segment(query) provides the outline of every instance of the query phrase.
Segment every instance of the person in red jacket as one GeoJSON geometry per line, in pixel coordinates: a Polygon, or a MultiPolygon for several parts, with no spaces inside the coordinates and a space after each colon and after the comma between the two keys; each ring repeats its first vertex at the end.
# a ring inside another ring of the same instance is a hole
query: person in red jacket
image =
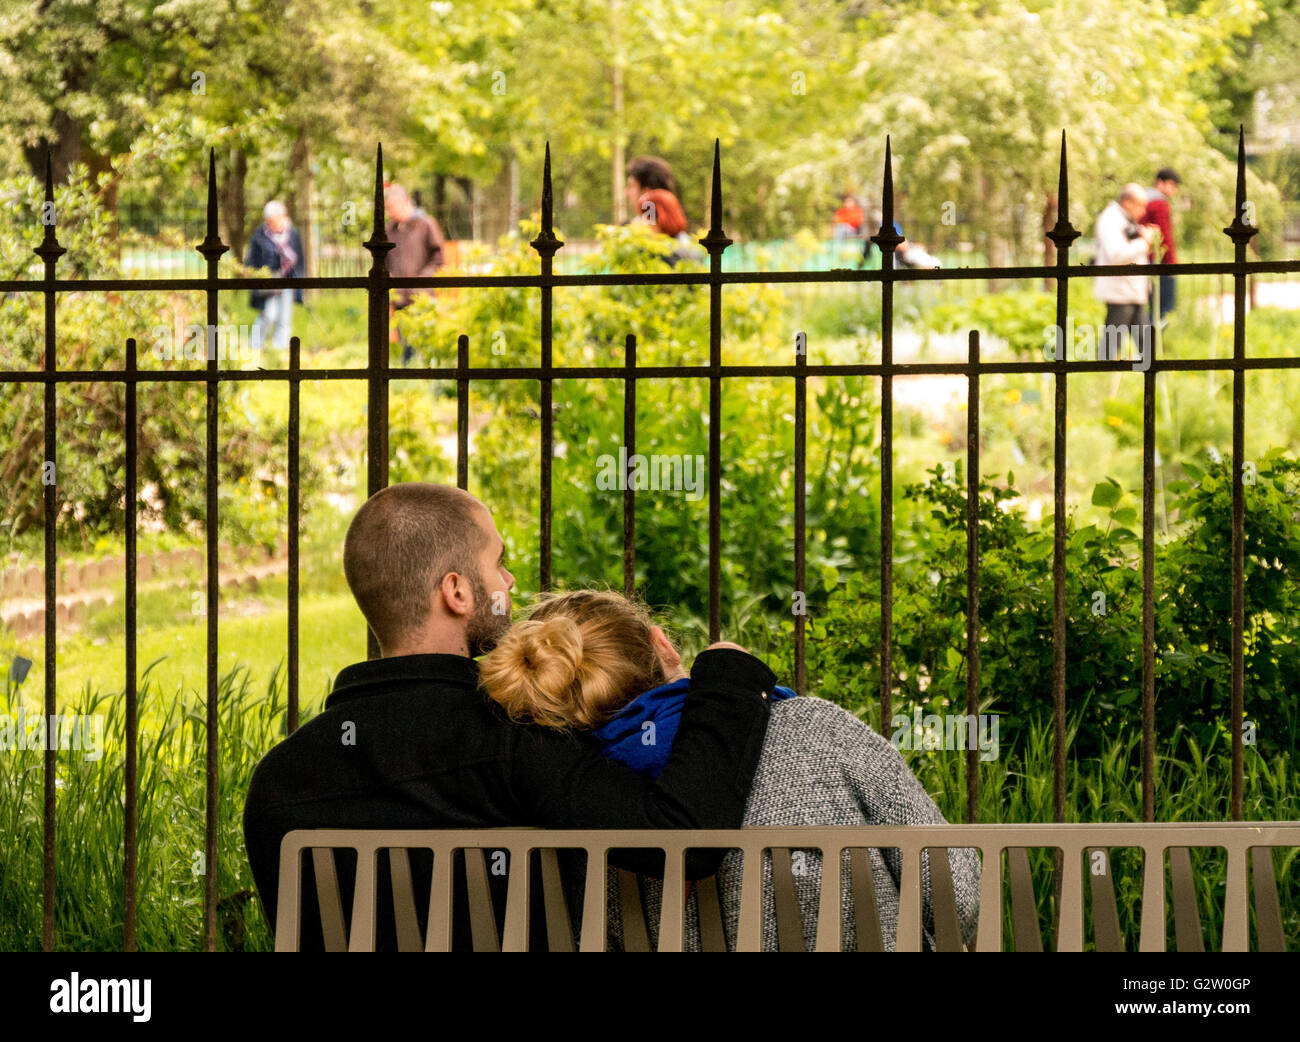
{"type": "Polygon", "coordinates": [[[841,198],[841,205],[835,212],[833,222],[833,236],[836,240],[860,237],[865,219],[865,215],[855,196],[850,193],[844,193],[841,198]]]}
{"type": "MultiPolygon", "coordinates": [[[[1156,173],[1153,186],[1148,191],[1148,203],[1140,224],[1158,229],[1160,234],[1159,247],[1153,246],[1149,256],[1150,263],[1176,264],[1177,260],[1171,217],[1171,201],[1176,197],[1181,182],[1176,172],[1169,168],[1162,168],[1156,173]]],[[[1162,273],[1159,277],[1160,304],[1158,316],[1153,298],[1151,312],[1153,318],[1161,319],[1174,308],[1176,296],[1174,276],[1162,273]]]]}
{"type": "Polygon", "coordinates": [[[651,156],[638,156],[628,163],[626,197],[635,214],[630,220],[644,222],[657,232],[677,242],[677,250],[663,258],[671,267],[680,259],[691,256],[691,243],[686,231],[688,224],[680,199],[676,181],[670,165],[662,158],[651,156]]]}

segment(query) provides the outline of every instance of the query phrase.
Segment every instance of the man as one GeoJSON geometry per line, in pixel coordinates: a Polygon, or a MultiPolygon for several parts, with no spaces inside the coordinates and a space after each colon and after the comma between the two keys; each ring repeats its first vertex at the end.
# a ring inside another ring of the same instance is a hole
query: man
{"type": "MultiPolygon", "coordinates": [[[[390,486],[367,501],[353,519],[344,542],[344,570],[349,586],[380,646],[381,658],[348,666],[340,672],[323,711],[263,757],[250,783],[244,817],[247,852],[269,923],[275,923],[280,841],[288,831],[304,828],[476,828],[518,826],[589,828],[720,828],[739,827],[763,742],[774,676],[764,664],[732,645],[715,645],[695,658],[687,702],[668,765],[656,781],[603,757],[593,745],[552,729],[514,725],[478,691],[476,655],[491,648],[509,625],[511,577],[504,563],[504,544],[485,505],[464,491],[441,485],[413,483],[390,486]]],[[[303,901],[303,948],[321,947],[319,917],[311,897],[303,901]]],[[[696,878],[713,874],[726,851],[700,852],[687,858],[687,874],[696,878]]],[[[391,898],[380,892],[379,945],[392,944],[391,898]]],[[[430,863],[411,854],[417,894],[428,893],[430,863]]],[[[459,900],[452,938],[464,941],[467,910],[459,900]]],[[[626,857],[627,867],[653,871],[655,856],[626,857]]],[[[315,893],[309,879],[303,893],[315,893]]]]}
{"type": "MultiPolygon", "coordinates": [[[[1148,358],[1150,346],[1150,320],[1148,310],[1149,278],[1143,273],[1095,277],[1095,297],[1107,304],[1106,327],[1098,347],[1099,357],[1118,358],[1120,342],[1124,333],[1142,338],[1133,342],[1134,357],[1148,358]]],[[[1153,228],[1138,223],[1146,212],[1147,200],[1145,189],[1139,184],[1129,182],[1099,215],[1096,225],[1096,264],[1101,265],[1146,265],[1154,233],[1153,228]]]]}
{"type": "MultiPolygon", "coordinates": [[[[1147,205],[1140,223],[1158,229],[1161,255],[1157,257],[1154,245],[1148,257],[1152,263],[1176,264],[1177,260],[1171,217],[1171,202],[1176,196],[1180,186],[1180,178],[1173,169],[1166,167],[1156,173],[1153,186],[1147,191],[1147,205]]],[[[1174,275],[1162,274],[1158,277],[1160,298],[1158,316],[1153,300],[1151,310],[1154,318],[1161,319],[1174,308],[1176,293],[1174,275]]]]}
{"type": "MultiPolygon", "coordinates": [[[[285,206],[279,200],[271,200],[264,205],[264,221],[250,237],[244,261],[246,266],[255,269],[270,269],[275,277],[302,277],[304,273],[303,250],[299,235],[289,220],[285,206]]],[[[250,294],[250,303],[258,312],[251,335],[254,344],[260,347],[265,341],[268,328],[272,331],[274,347],[287,351],[290,341],[293,303],[303,303],[302,289],[253,289],[250,294]]]]}
{"type": "MultiPolygon", "coordinates": [[[[396,246],[388,255],[388,269],[391,275],[399,277],[431,276],[444,265],[444,236],[436,220],[414,204],[406,190],[396,183],[385,187],[386,235],[396,246]]],[[[410,305],[415,294],[432,291],[403,288],[393,291],[390,307],[390,324],[396,312],[410,305]]],[[[408,365],[415,354],[413,350],[394,328],[394,335],[403,341],[402,366],[408,365]]]]}

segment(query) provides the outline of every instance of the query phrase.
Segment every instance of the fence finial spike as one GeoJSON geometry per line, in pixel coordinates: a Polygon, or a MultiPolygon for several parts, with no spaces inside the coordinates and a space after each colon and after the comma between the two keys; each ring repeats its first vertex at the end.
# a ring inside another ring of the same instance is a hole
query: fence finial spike
{"type": "Polygon", "coordinates": [[[377,141],[373,197],[372,236],[362,244],[372,255],[372,274],[382,269],[386,272],[386,256],[395,246],[386,236],[385,218],[384,181],[382,143],[377,141]]]}
{"type": "Polygon", "coordinates": [[[1060,158],[1058,180],[1058,221],[1062,220],[1069,221],[1069,197],[1068,174],[1067,147],[1066,132],[1063,128],[1061,135],[1060,158]]]}
{"type": "Polygon", "coordinates": [[[894,196],[892,169],[892,148],[890,136],[887,134],[881,200],[881,224],[876,234],[871,237],[871,241],[876,244],[882,253],[882,264],[884,255],[891,257],[904,237],[895,229],[894,196]]]}
{"type": "MultiPolygon", "coordinates": [[[[196,250],[201,253],[212,266],[229,248],[221,242],[218,228],[218,214],[217,183],[215,161],[215,147],[209,147],[209,157],[206,213],[206,227],[205,238],[196,246],[196,250]]],[[[208,272],[211,276],[216,270],[211,267],[208,272]]]]}
{"type": "Polygon", "coordinates": [[[47,273],[53,273],[53,263],[67,251],[57,242],[56,229],[57,212],[54,206],[54,183],[52,167],[52,150],[47,145],[45,158],[44,197],[41,218],[43,229],[41,244],[33,251],[47,263],[47,273]]]}
{"type": "Polygon", "coordinates": [[[890,135],[887,135],[882,188],[882,228],[892,228],[894,221],[894,193],[892,171],[892,147],[890,135]]]}
{"type": "Polygon", "coordinates": [[[1238,154],[1237,161],[1236,206],[1239,213],[1246,202],[1246,159],[1244,139],[1244,124],[1240,124],[1239,129],[1238,154]]]}
{"type": "Polygon", "coordinates": [[[1065,252],[1080,234],[1070,223],[1069,212],[1068,157],[1066,132],[1063,128],[1061,135],[1057,196],[1057,220],[1052,229],[1046,233],[1060,252],[1058,259],[1063,263],[1067,260],[1065,252]]]}
{"type": "Polygon", "coordinates": [[[215,238],[217,233],[218,202],[217,197],[217,183],[215,165],[215,148],[210,146],[207,193],[206,231],[209,238],[215,238]]]}
{"type": "Polygon", "coordinates": [[[1224,231],[1238,247],[1243,247],[1258,231],[1247,199],[1246,182],[1246,152],[1244,138],[1244,123],[1239,128],[1235,200],[1235,211],[1233,221],[1224,231]],[[1247,220],[1248,214],[1252,219],[1247,220]]]}
{"type": "Polygon", "coordinates": [[[715,138],[715,147],[713,157],[711,180],[711,211],[710,234],[722,234],[722,188],[720,168],[720,139],[715,138]]]}
{"type": "Polygon", "coordinates": [[[384,184],[382,142],[377,142],[373,200],[372,229],[372,238],[379,239],[384,227],[383,221],[384,207],[384,184]]]}
{"type": "Polygon", "coordinates": [[[725,233],[722,226],[722,186],[720,164],[720,139],[715,139],[711,179],[710,226],[706,235],[698,241],[708,250],[710,256],[720,258],[723,250],[733,242],[725,233]]]}
{"type": "Polygon", "coordinates": [[[529,243],[547,263],[563,245],[563,241],[556,236],[553,229],[553,196],[549,140],[545,142],[540,225],[539,234],[529,243]]]}
{"type": "Polygon", "coordinates": [[[545,144],[545,148],[541,205],[541,229],[544,234],[553,232],[553,194],[551,170],[551,154],[548,140],[545,144]]]}

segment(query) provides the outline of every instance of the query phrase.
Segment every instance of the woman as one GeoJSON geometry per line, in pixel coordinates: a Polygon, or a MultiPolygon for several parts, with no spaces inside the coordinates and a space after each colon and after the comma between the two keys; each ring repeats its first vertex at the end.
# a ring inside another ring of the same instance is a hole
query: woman
{"type": "Polygon", "coordinates": [[[692,255],[693,244],[686,232],[688,222],[681,204],[676,181],[669,164],[659,157],[638,156],[628,164],[627,173],[626,197],[635,214],[633,220],[641,220],[657,232],[677,242],[677,248],[664,258],[671,267],[679,260],[692,255]]]}
{"type": "MultiPolygon", "coordinates": [[[[513,719],[550,727],[591,732],[607,755],[644,774],[658,775],[669,755],[689,677],[673,644],[642,607],[612,592],[581,591],[548,597],[480,662],[480,685],[513,719]]],[[[897,749],[851,714],[829,702],[778,688],[773,696],[769,724],[743,822],[747,826],[942,824],[946,821],[906,765],[897,749]]],[[[870,851],[883,941],[887,950],[894,950],[902,863],[897,850],[870,851]]],[[[979,865],[974,849],[951,849],[949,857],[964,942],[974,937],[979,890],[979,865]]],[[[812,949],[820,883],[820,855],[810,851],[795,874],[807,949],[812,949]]],[[[739,911],[742,858],[733,850],[718,871],[719,896],[732,942],[739,911]]],[[[764,858],[763,950],[776,949],[776,921],[769,856],[764,858]]],[[[922,859],[923,920],[928,945],[933,945],[928,859],[922,859]]],[[[698,916],[692,899],[688,907],[686,947],[699,950],[698,916]]],[[[843,943],[852,951],[855,940],[849,900],[844,899],[843,943]]],[[[660,882],[646,879],[648,909],[659,907],[660,882]]],[[[610,903],[611,932],[619,939],[617,903],[610,903]]],[[[847,851],[842,876],[846,899],[850,880],[847,851]]]]}

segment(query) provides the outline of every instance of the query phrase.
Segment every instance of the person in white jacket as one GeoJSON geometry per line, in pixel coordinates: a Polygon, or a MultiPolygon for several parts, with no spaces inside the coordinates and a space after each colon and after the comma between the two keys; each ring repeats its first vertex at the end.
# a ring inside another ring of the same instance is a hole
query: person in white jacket
{"type": "MultiPolygon", "coordinates": [[[[1095,296],[1107,305],[1105,336],[1099,339],[1099,357],[1117,358],[1121,338],[1126,331],[1134,339],[1134,352],[1149,358],[1150,320],[1148,305],[1150,291],[1149,276],[1136,272],[1131,275],[1097,276],[1095,280],[1095,296]]],[[[1154,229],[1138,223],[1146,212],[1147,191],[1138,183],[1128,183],[1099,216],[1096,225],[1096,264],[1101,265],[1147,265],[1154,229]]]]}

